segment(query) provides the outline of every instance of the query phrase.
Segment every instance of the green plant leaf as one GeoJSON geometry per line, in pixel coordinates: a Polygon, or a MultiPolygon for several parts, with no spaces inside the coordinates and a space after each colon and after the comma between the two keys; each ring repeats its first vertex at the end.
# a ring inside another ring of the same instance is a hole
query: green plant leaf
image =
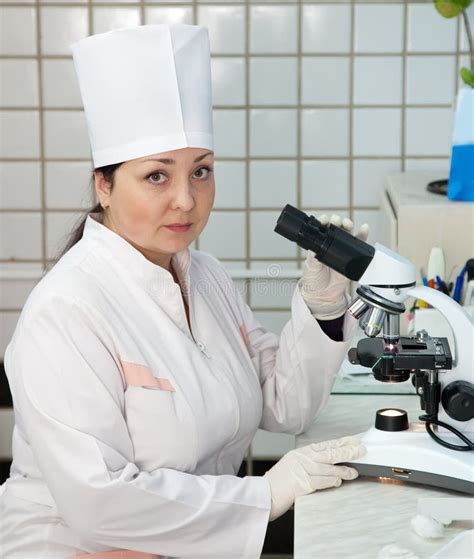
{"type": "Polygon", "coordinates": [[[470,86],[470,87],[474,88],[474,72],[469,69],[465,67],[461,68],[460,73],[461,77],[466,85],[470,86]]]}
{"type": "Polygon", "coordinates": [[[446,18],[452,18],[457,16],[466,8],[470,6],[472,0],[434,0],[435,7],[442,16],[446,18]]]}

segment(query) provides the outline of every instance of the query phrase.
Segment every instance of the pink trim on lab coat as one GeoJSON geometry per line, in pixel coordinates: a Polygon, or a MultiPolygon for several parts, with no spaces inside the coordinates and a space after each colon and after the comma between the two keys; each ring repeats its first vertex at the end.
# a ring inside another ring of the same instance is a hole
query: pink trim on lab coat
{"type": "Polygon", "coordinates": [[[249,344],[249,338],[244,324],[241,324],[239,327],[241,335],[243,340],[247,347],[249,344]]]}
{"type": "Polygon", "coordinates": [[[153,376],[151,369],[141,364],[120,360],[123,371],[125,383],[128,385],[135,385],[155,389],[167,391],[175,391],[174,387],[168,379],[164,378],[158,378],[153,376]]]}
{"type": "Polygon", "coordinates": [[[116,551],[111,551],[101,552],[89,554],[88,553],[74,556],[69,559],[160,559],[159,555],[150,554],[142,552],[126,550],[118,550],[116,551]]]}

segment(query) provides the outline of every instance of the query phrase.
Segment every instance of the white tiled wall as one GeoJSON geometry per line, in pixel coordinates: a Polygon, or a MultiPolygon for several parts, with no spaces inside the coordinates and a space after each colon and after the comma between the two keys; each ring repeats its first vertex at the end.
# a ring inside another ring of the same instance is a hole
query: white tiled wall
{"type": "MultiPolygon", "coordinates": [[[[219,0],[204,2],[109,0],[0,0],[0,278],[32,276],[52,262],[74,221],[94,202],[89,182],[91,167],[85,122],[68,45],[81,37],[119,27],[168,22],[198,23],[208,27],[211,39],[217,188],[215,209],[197,246],[220,257],[231,270],[265,268],[275,260],[284,268],[296,269],[304,256],[299,248],[273,233],[277,216],[287,202],[317,214],[333,210],[372,223],[372,241],[377,238],[377,205],[384,175],[388,172],[415,169],[439,169],[442,175],[449,165],[453,102],[459,83],[457,76],[460,62],[467,62],[466,45],[458,21],[441,19],[430,1],[287,1],[266,2],[219,0]]],[[[0,358],[8,341],[32,280],[8,281],[0,282],[0,358]]],[[[263,322],[277,333],[288,317],[289,297],[280,289],[280,297],[258,296],[247,288],[246,295],[263,322]]]]}

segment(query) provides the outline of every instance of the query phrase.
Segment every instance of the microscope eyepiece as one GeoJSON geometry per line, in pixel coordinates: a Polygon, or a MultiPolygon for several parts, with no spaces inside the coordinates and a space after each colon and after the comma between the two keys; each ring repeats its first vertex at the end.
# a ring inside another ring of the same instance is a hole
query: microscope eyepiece
{"type": "Polygon", "coordinates": [[[275,232],[296,243],[301,247],[307,250],[311,250],[316,254],[316,259],[350,279],[356,281],[361,277],[369,265],[375,253],[375,249],[367,243],[355,237],[348,232],[332,224],[324,225],[313,216],[309,216],[299,209],[287,204],[278,218],[275,232]]]}
{"type": "Polygon", "coordinates": [[[277,221],[277,224],[274,231],[292,241],[297,242],[303,225],[308,221],[308,216],[303,212],[294,207],[289,204],[287,204],[281,213],[277,221]]]}

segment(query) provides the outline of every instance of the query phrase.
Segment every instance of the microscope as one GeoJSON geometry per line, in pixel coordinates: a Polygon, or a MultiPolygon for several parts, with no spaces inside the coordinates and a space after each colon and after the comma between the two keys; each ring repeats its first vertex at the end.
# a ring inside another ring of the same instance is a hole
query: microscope
{"type": "Polygon", "coordinates": [[[358,321],[366,336],[348,354],[349,362],[371,368],[376,380],[386,383],[399,383],[411,380],[420,399],[420,407],[423,412],[418,421],[409,423],[406,411],[399,409],[381,409],[377,411],[374,427],[359,436],[367,449],[366,456],[350,463],[361,475],[430,485],[474,495],[474,487],[474,321],[459,304],[440,291],[424,286],[416,286],[416,272],[413,264],[395,252],[378,243],[370,245],[333,224],[323,225],[315,218],[287,204],[278,219],[274,231],[302,247],[314,251],[316,259],[358,284],[355,297],[349,305],[348,312],[358,321]],[[414,336],[400,336],[400,316],[405,310],[404,302],[409,296],[424,300],[442,313],[452,329],[455,347],[451,349],[447,338],[429,335],[425,330],[418,331],[414,336]]]}

